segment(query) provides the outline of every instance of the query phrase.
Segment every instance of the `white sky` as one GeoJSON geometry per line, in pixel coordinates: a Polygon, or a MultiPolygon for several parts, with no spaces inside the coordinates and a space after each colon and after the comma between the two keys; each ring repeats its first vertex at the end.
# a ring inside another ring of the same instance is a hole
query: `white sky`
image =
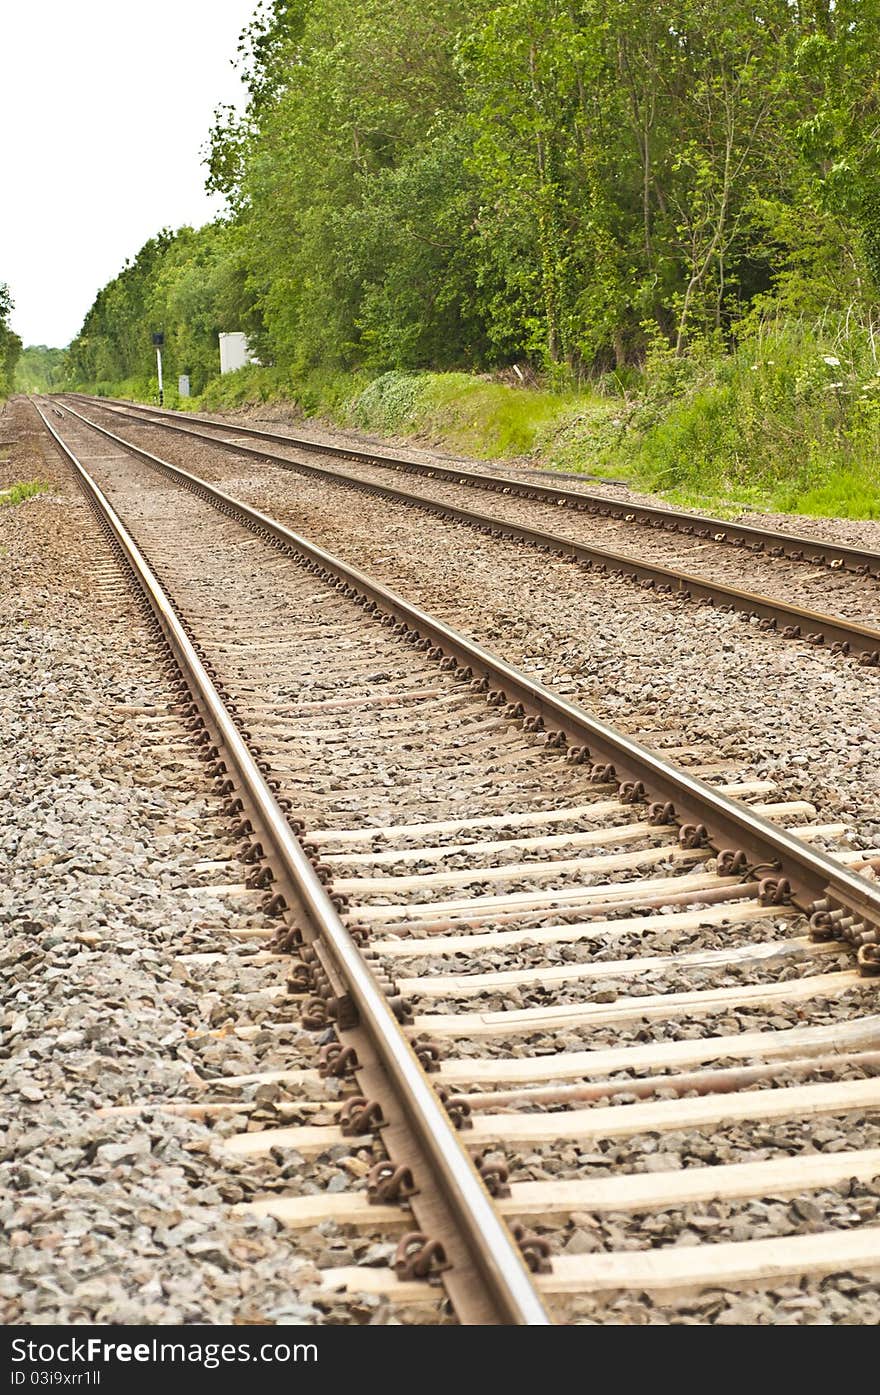
{"type": "Polygon", "coordinates": [[[200,150],[208,135],[215,105],[241,101],[242,89],[229,60],[235,58],[238,36],[258,6],[255,0],[4,0],[0,25],[0,280],[9,284],[16,307],[11,323],[27,344],[66,345],[76,333],[99,288],[161,227],[205,223],[220,209],[220,202],[205,195],[200,150]]]}

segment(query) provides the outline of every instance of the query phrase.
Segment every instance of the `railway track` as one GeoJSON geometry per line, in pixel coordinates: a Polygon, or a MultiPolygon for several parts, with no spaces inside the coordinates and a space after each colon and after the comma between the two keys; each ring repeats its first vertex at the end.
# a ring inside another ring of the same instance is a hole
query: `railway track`
{"type": "MultiPolygon", "coordinates": [[[[412,1301],[435,1301],[434,1270],[463,1321],[540,1322],[594,1314],[621,1291],[658,1305],[683,1292],[790,1283],[809,1296],[831,1276],[875,1273],[880,1266],[880,1018],[874,1013],[880,904],[870,854],[840,849],[842,832],[760,782],[714,789],[609,728],[304,539],[175,466],[114,442],[68,412],[42,416],[134,568],[181,674],[181,693],[211,779],[224,791],[254,877],[283,921],[279,941],[300,956],[290,979],[307,1024],[324,1042],[323,1072],[353,1078],[340,1123],[255,1128],[228,1140],[240,1157],[291,1148],[305,1157],[348,1134],[380,1147],[369,1189],[307,1198],[271,1195],[255,1207],[297,1228],[331,1222],[403,1232],[397,1269],[327,1270],[327,1286],[370,1286],[412,1301]],[[811,1196],[811,1221],[794,1220],[783,1200],[811,1196]]],[[[288,1083],[321,1091],[321,1073],[292,1066],[288,1083]]]]}
{"type": "Polygon", "coordinates": [[[665,509],[632,510],[616,501],[574,490],[526,484],[512,476],[498,476],[373,455],[246,428],[242,430],[196,418],[206,429],[189,426],[189,414],[162,413],[156,409],[91,402],[90,406],[140,425],[152,426],[253,459],[310,474],[343,487],[373,493],[396,504],[422,509],[497,537],[508,537],[569,559],[598,574],[609,573],[658,592],[738,611],[788,640],[803,641],[854,656],[867,666],[880,664],[880,554],[742,525],[734,526],[665,509]],[[429,494],[387,484],[389,470],[429,476],[429,494]],[[466,506],[474,487],[491,490],[496,495],[491,514],[466,506]],[[247,444],[243,438],[262,435],[295,449],[296,458],[247,444]],[[321,453],[354,462],[357,473],[313,462],[321,453]]]}
{"type": "Polygon", "coordinates": [[[66,395],[93,404],[110,405],[130,415],[181,424],[196,424],[220,434],[221,438],[241,436],[286,445],[355,462],[360,462],[496,492],[586,509],[603,517],[613,517],[652,528],[661,528],[690,537],[721,542],[733,547],[746,546],[758,553],[787,556],[796,561],[880,577],[880,554],[873,550],[858,548],[778,529],[767,529],[664,506],[650,506],[619,500],[585,489],[548,483],[548,472],[542,472],[545,482],[540,485],[522,481],[520,471],[499,473],[486,469],[471,469],[455,464],[425,463],[409,458],[362,450],[350,445],[331,444],[286,432],[273,432],[187,412],[183,413],[141,404],[135,409],[132,404],[116,399],[95,399],[76,393],[66,395]]]}

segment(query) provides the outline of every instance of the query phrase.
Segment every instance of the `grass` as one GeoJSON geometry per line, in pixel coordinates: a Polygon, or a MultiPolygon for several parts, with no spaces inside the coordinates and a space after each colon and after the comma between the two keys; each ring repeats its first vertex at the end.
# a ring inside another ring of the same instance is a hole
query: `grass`
{"type": "Polygon", "coordinates": [[[516,456],[534,451],[545,434],[584,406],[585,398],[576,392],[559,393],[541,389],[516,387],[463,373],[413,374],[391,372],[376,379],[350,401],[344,414],[347,424],[371,430],[413,436],[488,459],[516,456]]]}
{"type": "MultiPolygon", "coordinates": [[[[834,517],[880,518],[880,387],[879,338],[870,325],[827,317],[817,324],[791,320],[760,323],[732,351],[698,345],[689,355],[677,359],[664,343],[651,347],[643,367],[622,381],[613,376],[584,391],[515,386],[488,377],[459,373],[389,372],[371,379],[364,374],[315,370],[295,375],[276,368],[251,366],[213,380],[200,396],[181,401],[169,392],[168,405],[196,410],[223,411],[271,402],[337,425],[413,440],[483,459],[529,456],[537,466],[615,478],[673,501],[725,513],[743,506],[834,517]]],[[[100,386],[107,394],[148,401],[152,389],[135,382],[100,386]]]]}
{"type": "Polygon", "coordinates": [[[371,379],[365,374],[313,370],[295,377],[276,369],[250,366],[213,380],[199,396],[179,402],[181,408],[197,411],[221,411],[270,402],[291,404],[302,415],[320,417],[333,423],[382,434],[409,437],[488,459],[516,456],[536,451],[543,436],[575,413],[582,413],[590,400],[582,394],[516,387],[463,373],[415,373],[392,371],[371,379]]]}
{"type": "Polygon", "coordinates": [[[877,344],[871,326],[827,321],[819,324],[787,321],[761,325],[729,353],[699,353],[677,360],[666,348],[653,351],[630,392],[613,395],[614,410],[567,422],[548,442],[543,454],[550,465],[615,475],[638,488],[663,494],[671,501],[726,512],[742,506],[831,517],[880,518],[880,367],[877,344]]]}
{"type": "Polygon", "coordinates": [[[789,512],[857,518],[880,518],[880,482],[875,465],[880,451],[880,376],[871,355],[850,344],[849,353],[812,335],[787,331],[762,344],[747,343],[713,369],[707,380],[664,409],[658,418],[637,429],[622,451],[648,486],[687,501],[709,495],[789,512]]]}
{"type": "Polygon", "coordinates": [[[180,399],[174,404],[183,410],[221,412],[272,401],[283,400],[291,396],[291,384],[279,370],[255,365],[251,365],[235,372],[216,377],[209,382],[201,394],[185,399],[180,399]]]}
{"type": "Polygon", "coordinates": [[[17,505],[26,499],[37,495],[46,492],[49,486],[38,481],[16,482],[10,486],[0,488],[0,506],[9,505],[17,505]]]}

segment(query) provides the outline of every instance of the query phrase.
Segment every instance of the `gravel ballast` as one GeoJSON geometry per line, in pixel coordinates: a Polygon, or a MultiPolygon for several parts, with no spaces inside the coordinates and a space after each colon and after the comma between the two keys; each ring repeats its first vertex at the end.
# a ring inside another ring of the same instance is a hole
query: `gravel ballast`
{"type": "MultiPolygon", "coordinates": [[[[403,1313],[375,1295],[329,1295],[319,1288],[320,1270],[348,1263],[388,1263],[394,1237],[351,1233],[330,1223],[299,1235],[232,1208],[265,1192],[361,1189],[372,1158],[354,1140],[307,1159],[287,1150],[267,1159],[233,1158],[222,1145],[226,1135],[273,1121],[298,1090],[254,1085],[228,1093],[237,1112],[195,1118],[161,1109],[225,1098],[211,1078],[316,1065],[316,1038],[299,1030],[297,1006],[282,993],[290,960],[253,961],[262,939],[238,939],[235,932],[275,930],[260,909],[262,893],[243,890],[243,867],[158,673],[157,653],[88,508],[49,446],[44,450],[29,407],[19,401],[8,408],[2,424],[17,440],[2,468],[8,479],[40,478],[50,491],[0,513],[0,592],[2,599],[0,714],[5,735],[0,784],[4,810],[0,856],[9,871],[0,890],[4,1124],[0,1142],[0,1216],[8,1258],[0,1284],[0,1311],[6,1323],[358,1323],[437,1320],[436,1304],[403,1313]],[[185,957],[209,952],[209,964],[185,957]]],[[[337,1084],[308,1091],[326,1101],[326,1122],[333,1121],[337,1084]]]]}
{"type": "Polygon", "coordinates": [[[245,467],[233,454],[154,428],[123,424],[107,415],[107,427],[213,482],[359,567],[556,690],[697,773],[730,772],[730,779],[774,779],[783,798],[809,800],[825,821],[845,819],[853,823],[855,847],[880,846],[880,769],[875,754],[880,736],[880,671],[759,630],[756,622],[679,599],[658,597],[617,577],[597,577],[564,560],[427,515],[270,465],[245,467]]]}
{"type": "MultiPolygon", "coordinates": [[[[223,1142],[246,1129],[333,1122],[339,1086],[224,1085],[222,1077],[315,1064],[321,1036],[301,1032],[282,961],[263,954],[261,896],[242,889],[242,869],[162,685],[143,625],[107,563],[96,568],[83,547],[75,603],[58,580],[76,554],[77,506],[58,478],[68,529],[52,565],[33,547],[27,585],[43,583],[38,616],[20,607],[12,618],[29,629],[4,696],[17,739],[7,852],[14,860],[15,907],[0,905],[10,933],[1,946],[15,1056],[10,1075],[9,1190],[0,1200],[17,1266],[7,1299],[13,1323],[73,1311],[73,1321],[389,1322],[417,1320],[383,1300],[321,1293],[319,1270],[353,1264],[387,1266],[394,1240],[378,1233],[350,1234],[330,1223],[296,1235],[231,1208],[256,1196],[360,1190],[372,1157],[352,1139],[313,1156],[304,1142],[236,1162],[223,1142]],[[98,620],[88,612],[92,589],[101,593],[98,620]]],[[[380,853],[373,829],[387,819],[484,815],[507,802],[525,811],[572,806],[587,796],[586,771],[511,724],[486,723],[484,703],[459,726],[454,693],[445,726],[353,747],[346,721],[325,733],[341,683],[400,708],[403,694],[438,682],[427,664],[382,630],[359,632],[342,607],[275,553],[143,466],[104,453],[97,444],[94,466],[162,570],[220,673],[249,714],[265,758],[310,828],[361,828],[380,853]],[[283,641],[272,632],[274,610],[289,617],[283,641]],[[328,743],[326,769],[316,761],[319,736],[328,743]]],[[[435,610],[434,593],[448,611],[485,596],[461,628],[523,646],[532,672],[573,693],[601,646],[651,687],[634,698],[610,668],[588,668],[601,700],[617,696],[626,720],[690,766],[721,779],[764,778],[769,770],[709,719],[727,717],[730,689],[691,728],[678,689],[683,617],[701,644],[734,632],[732,619],[599,587],[576,593],[568,566],[501,546],[386,505],[373,530],[361,497],[351,495],[359,520],[290,476],[285,504],[294,527],[315,535],[296,515],[305,505],[347,541],[340,553],[381,546],[390,584],[435,610]],[[677,722],[654,696],[661,683],[680,701],[677,722]]],[[[869,994],[844,948],[819,955],[785,943],[804,923],[783,909],[756,928],[755,941],[776,940],[777,967],[728,956],[750,943],[742,927],[727,934],[698,925],[686,942],[705,962],[609,966],[603,976],[532,977],[546,957],[526,943],[515,957],[489,949],[454,964],[429,952],[387,969],[400,977],[527,968],[521,986],[460,999],[455,982],[410,989],[417,1027],[448,1011],[453,1056],[518,1055],[850,1021],[869,994]],[[525,1008],[536,1024],[472,1042],[456,1014],[525,1008]],[[596,1027],[551,1031],[546,1008],[589,1013],[596,1027]],[[729,996],[690,1011],[665,996],[719,988],[729,996]],[[757,1012],[737,1008],[751,984],[784,990],[757,1012]],[[788,1007],[788,981],[824,978],[788,1007]],[[655,995],[664,1007],[640,1018],[640,1000],[655,995]]],[[[702,1127],[685,1128],[662,1084],[657,1132],[627,1133],[628,1084],[622,1074],[596,1102],[616,1118],[566,1127],[555,1101],[524,1105],[538,1129],[511,1129],[505,1158],[516,1181],[696,1167],[876,1144],[876,1114],[761,1121],[762,1095],[803,1077],[781,1063],[750,1088],[755,1123],[719,1125],[714,1103],[702,1127]],[[516,1147],[514,1137],[552,1138],[556,1144],[516,1147]]],[[[876,1220],[876,1179],[811,1195],[568,1216],[539,1228],[557,1254],[580,1256],[840,1231],[876,1220]]],[[[417,929],[459,894],[569,892],[566,870],[477,866],[456,855],[435,865],[351,865],[352,917],[368,915],[398,935],[412,913],[417,929]],[[429,873],[414,898],[387,884],[390,869],[429,873]]],[[[738,1309],[733,1295],[704,1294],[685,1308],[637,1293],[564,1303],[571,1320],[617,1322],[774,1320],[778,1304],[793,1322],[860,1321],[866,1291],[859,1275],[836,1275],[755,1294],[756,1308],[738,1309]]],[[[682,875],[704,855],[651,847],[621,852],[624,881],[639,881],[641,864],[682,875]]],[[[609,941],[545,956],[559,965],[637,956],[641,944],[609,941]]],[[[223,483],[275,513],[276,476],[229,479],[216,452],[223,483]]],[[[868,1065],[840,1065],[819,1079],[851,1083],[845,1098],[874,1098],[868,1065]]],[[[771,648],[746,625],[727,654],[734,667],[771,648]]],[[[777,758],[791,756],[796,713],[779,725],[777,758]]],[[[26,554],[30,514],[16,510],[15,547],[26,554]]],[[[876,829],[869,816],[851,834],[853,844],[870,848],[876,829]]],[[[650,920],[663,950],[678,956],[683,938],[664,940],[660,913],[650,920]]],[[[840,813],[839,800],[816,802],[822,822],[840,813]]],[[[481,1138],[504,1139],[494,1119],[481,1138]]],[[[443,1319],[435,1301],[419,1316],[443,1319]]],[[[865,804],[846,788],[855,815],[865,804]]],[[[819,1108],[842,1109],[838,1094],[819,1108]]]]}

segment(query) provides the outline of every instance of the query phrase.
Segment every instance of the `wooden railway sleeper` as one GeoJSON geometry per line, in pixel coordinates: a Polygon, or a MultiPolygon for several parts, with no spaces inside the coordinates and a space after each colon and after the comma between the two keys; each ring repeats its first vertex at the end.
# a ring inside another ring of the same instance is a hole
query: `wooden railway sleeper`
{"type": "MultiPolygon", "coordinates": [[[[760,882],[759,889],[762,899],[769,898],[773,904],[777,904],[791,891],[785,878],[766,877],[760,882]]],[[[865,922],[851,915],[838,917],[837,929],[849,938],[865,938],[869,932],[865,922]]],[[[681,831],[681,840],[686,847],[694,835],[702,831],[702,826],[685,825],[681,831]]],[[[456,669],[457,675],[471,677],[469,670],[462,670],[453,658],[451,663],[444,659],[444,667],[456,669]]],[[[413,632],[404,622],[397,628],[397,632],[407,637],[412,642],[413,632]]],[[[336,1003],[331,1000],[328,1004],[325,997],[327,1016],[332,1017],[337,1014],[333,1011],[336,1003]]],[[[270,531],[264,528],[255,530],[259,535],[271,538],[270,531]]],[[[868,662],[877,662],[880,657],[875,650],[873,655],[866,656],[868,662]]],[[[201,732],[198,738],[204,746],[207,739],[207,733],[201,732]]],[[[876,948],[876,938],[871,931],[871,941],[865,940],[876,948]]],[[[791,637],[799,637],[799,629],[792,627],[798,632],[791,637]]],[[[506,702],[506,695],[502,695],[502,700],[506,702]]],[[[871,954],[872,960],[877,956],[871,954]]]]}

